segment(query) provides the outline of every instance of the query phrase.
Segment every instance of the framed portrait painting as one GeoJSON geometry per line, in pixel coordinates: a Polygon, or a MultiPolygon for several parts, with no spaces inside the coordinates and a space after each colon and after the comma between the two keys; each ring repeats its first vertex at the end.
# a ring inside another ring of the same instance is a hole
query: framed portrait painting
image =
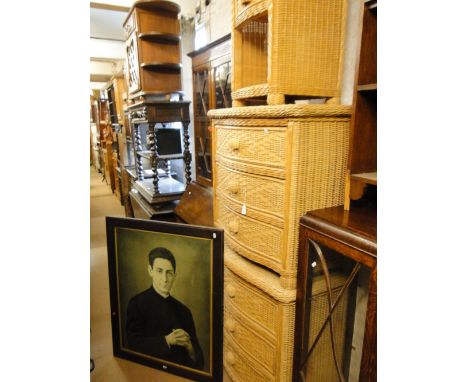
{"type": "Polygon", "coordinates": [[[223,277],[223,230],[214,228],[138,219],[107,217],[106,222],[113,347],[114,356],[136,362],[197,381],[222,382],[223,277]]]}

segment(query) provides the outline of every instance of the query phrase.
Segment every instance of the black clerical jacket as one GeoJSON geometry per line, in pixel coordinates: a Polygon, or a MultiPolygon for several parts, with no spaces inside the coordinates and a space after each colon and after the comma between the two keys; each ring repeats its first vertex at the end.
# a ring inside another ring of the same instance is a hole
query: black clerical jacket
{"type": "Polygon", "coordinates": [[[179,364],[199,369],[203,368],[204,361],[202,351],[198,341],[191,312],[186,306],[171,296],[164,298],[155,291],[153,287],[150,288],[135,296],[130,301],[127,310],[126,332],[127,336],[128,347],[133,350],[179,364]],[[184,329],[190,336],[195,355],[195,361],[190,358],[187,351],[184,347],[175,345],[168,346],[164,337],[176,329],[184,329]]]}

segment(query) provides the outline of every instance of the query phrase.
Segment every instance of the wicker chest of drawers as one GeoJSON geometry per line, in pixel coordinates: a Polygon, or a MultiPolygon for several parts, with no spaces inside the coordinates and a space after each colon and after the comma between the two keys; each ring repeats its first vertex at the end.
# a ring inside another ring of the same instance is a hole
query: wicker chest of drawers
{"type": "Polygon", "coordinates": [[[214,224],[225,229],[224,365],[233,381],[273,381],[291,381],[294,335],[299,219],[306,211],[343,204],[344,198],[344,186],[349,137],[350,107],[341,105],[279,105],[211,110],[208,115],[212,118],[214,164],[213,168],[214,224]]]}
{"type": "Polygon", "coordinates": [[[221,109],[210,111],[213,127],[213,150],[215,154],[214,179],[214,220],[216,225],[225,228],[225,242],[239,254],[279,274],[281,286],[287,289],[296,289],[298,235],[299,219],[306,211],[343,204],[344,198],[344,185],[349,139],[350,106],[338,105],[282,105],[221,109]]]}

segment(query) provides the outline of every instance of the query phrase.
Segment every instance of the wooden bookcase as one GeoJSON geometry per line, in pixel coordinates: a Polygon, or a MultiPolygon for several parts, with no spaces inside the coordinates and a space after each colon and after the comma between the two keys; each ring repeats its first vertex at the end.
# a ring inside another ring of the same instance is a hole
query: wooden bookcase
{"type": "Polygon", "coordinates": [[[139,0],[134,3],[124,23],[124,28],[126,37],[127,81],[129,98],[158,94],[176,93],[182,91],[181,72],[180,33],[180,24],[178,18],[180,7],[176,3],[160,0],[139,0]]]}
{"type": "Polygon", "coordinates": [[[358,54],[358,61],[355,85],[351,138],[350,150],[345,193],[345,209],[349,211],[351,200],[359,200],[368,188],[377,186],[377,0],[364,0],[362,8],[362,21],[361,42],[358,54]]]}
{"type": "Polygon", "coordinates": [[[175,211],[178,218],[185,223],[201,225],[213,226],[212,162],[212,132],[207,112],[212,109],[227,108],[232,106],[231,93],[231,48],[230,33],[198,50],[188,53],[192,60],[193,97],[194,119],[194,136],[196,175],[195,181],[189,184],[175,211]]]}
{"type": "Polygon", "coordinates": [[[188,54],[192,59],[193,96],[195,145],[196,175],[196,181],[201,184],[212,187],[212,173],[211,132],[208,114],[208,110],[222,108],[227,108],[231,107],[231,59],[230,61],[231,53],[230,35],[227,35],[198,50],[188,54]]]}

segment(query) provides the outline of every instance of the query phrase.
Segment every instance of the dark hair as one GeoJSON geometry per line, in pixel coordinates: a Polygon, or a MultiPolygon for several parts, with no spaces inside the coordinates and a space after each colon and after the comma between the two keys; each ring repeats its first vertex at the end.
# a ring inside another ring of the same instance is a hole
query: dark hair
{"type": "Polygon", "coordinates": [[[175,273],[176,269],[176,263],[174,255],[166,248],[162,247],[158,247],[151,250],[148,255],[149,259],[149,264],[152,268],[153,267],[153,263],[156,258],[160,258],[165,259],[171,262],[172,265],[175,273]]]}

